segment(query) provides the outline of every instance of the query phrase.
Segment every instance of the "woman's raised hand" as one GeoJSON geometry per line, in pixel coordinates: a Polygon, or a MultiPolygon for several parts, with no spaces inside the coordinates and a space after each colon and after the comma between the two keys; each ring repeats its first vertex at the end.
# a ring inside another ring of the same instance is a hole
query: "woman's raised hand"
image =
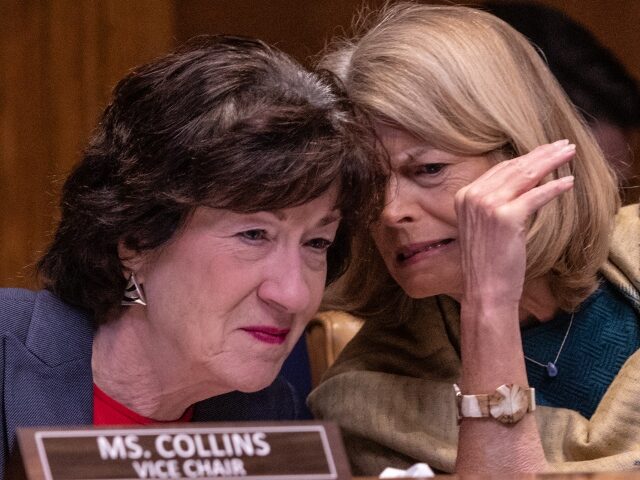
{"type": "MultiPolygon", "coordinates": [[[[455,205],[458,219],[459,237],[464,292],[461,301],[461,352],[462,364],[461,387],[463,391],[474,394],[492,392],[501,384],[528,385],[520,332],[520,303],[523,291],[526,265],[526,241],[529,216],[573,187],[573,176],[568,176],[540,184],[543,178],[571,159],[575,153],[575,146],[564,140],[536,148],[526,155],[499,163],[456,194],[455,205]]],[[[528,414],[516,426],[507,426],[490,419],[462,422],[459,434],[459,453],[456,464],[459,471],[477,471],[480,464],[487,471],[545,471],[547,464],[534,417],[528,414]]]]}
{"type": "Polygon", "coordinates": [[[543,178],[571,159],[575,153],[575,146],[567,140],[561,140],[554,143],[541,146],[525,155],[499,163],[456,194],[455,201],[458,223],[464,291],[464,297],[468,300],[496,301],[516,306],[522,294],[526,264],[526,237],[529,216],[555,198],[573,187],[573,176],[567,176],[540,184],[543,178]]]}

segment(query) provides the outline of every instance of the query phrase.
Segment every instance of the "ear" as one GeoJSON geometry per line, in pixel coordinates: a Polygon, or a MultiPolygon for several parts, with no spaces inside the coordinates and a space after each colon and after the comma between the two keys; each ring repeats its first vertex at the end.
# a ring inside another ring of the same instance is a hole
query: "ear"
{"type": "Polygon", "coordinates": [[[137,278],[140,283],[144,282],[144,276],[141,268],[144,266],[144,255],[126,247],[124,241],[120,240],[118,243],[118,255],[123,268],[123,277],[128,278],[131,272],[135,272],[137,278]]]}

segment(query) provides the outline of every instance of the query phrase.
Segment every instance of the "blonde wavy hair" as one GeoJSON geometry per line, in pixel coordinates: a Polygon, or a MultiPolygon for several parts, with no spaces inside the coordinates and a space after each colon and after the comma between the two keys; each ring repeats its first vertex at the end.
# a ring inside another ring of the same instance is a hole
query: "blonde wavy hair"
{"type": "MultiPolygon", "coordinates": [[[[538,53],[526,38],[500,19],[478,9],[456,6],[440,6],[401,3],[386,7],[360,27],[365,32],[353,39],[335,41],[319,64],[332,71],[342,79],[352,100],[377,121],[403,129],[438,149],[461,155],[482,155],[498,152],[501,159],[522,155],[543,144],[566,138],[577,145],[577,152],[570,164],[561,168],[554,176],[572,174],[576,177],[574,189],[540,210],[531,221],[527,242],[527,281],[547,275],[562,310],[572,311],[597,288],[597,272],[606,260],[613,217],[619,205],[616,180],[595,140],[538,53]]],[[[410,299],[391,278],[367,233],[356,240],[354,265],[326,298],[324,308],[340,308],[365,317],[391,315],[399,320],[420,310],[420,300],[410,299]]]]}

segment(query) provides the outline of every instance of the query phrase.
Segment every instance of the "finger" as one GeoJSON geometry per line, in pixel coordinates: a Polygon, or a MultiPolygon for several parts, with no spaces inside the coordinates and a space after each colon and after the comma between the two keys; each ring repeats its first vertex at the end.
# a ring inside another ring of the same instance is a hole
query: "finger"
{"type": "Polygon", "coordinates": [[[575,145],[557,143],[539,147],[528,154],[509,161],[501,162],[503,166],[481,180],[480,177],[472,183],[470,188],[475,191],[476,195],[490,195],[494,202],[498,204],[511,201],[538,185],[542,179],[564,164],[570,161],[575,154],[575,145]]]}
{"type": "MultiPolygon", "coordinates": [[[[556,170],[561,166],[567,163],[574,157],[576,150],[576,145],[564,140],[555,144],[551,144],[551,149],[545,148],[530,152],[530,154],[516,158],[511,162],[512,166],[519,170],[523,174],[515,176],[515,180],[523,180],[523,187],[527,190],[533,186],[538,184],[542,179],[556,170]]],[[[512,172],[505,172],[506,175],[512,172]]]]}
{"type": "Polygon", "coordinates": [[[539,210],[543,206],[564,193],[572,189],[574,184],[574,176],[566,176],[551,181],[527,191],[514,200],[509,204],[509,208],[519,211],[527,217],[539,210]]]}
{"type": "Polygon", "coordinates": [[[569,140],[564,139],[553,143],[541,145],[535,148],[528,153],[518,157],[501,161],[478,178],[477,180],[485,180],[506,169],[512,168],[514,163],[519,159],[523,159],[528,163],[530,162],[537,163],[539,158],[544,158],[544,156],[552,154],[557,150],[561,149],[569,144],[569,140]]]}

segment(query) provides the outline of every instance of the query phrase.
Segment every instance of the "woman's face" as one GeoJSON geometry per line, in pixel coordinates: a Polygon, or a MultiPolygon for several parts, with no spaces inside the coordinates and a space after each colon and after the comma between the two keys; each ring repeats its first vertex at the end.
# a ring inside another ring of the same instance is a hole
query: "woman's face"
{"type": "Polygon", "coordinates": [[[159,340],[165,357],[184,370],[184,375],[204,379],[218,390],[254,391],[268,386],[278,374],[282,363],[304,330],[305,326],[319,306],[324,288],[327,268],[326,259],[327,249],[335,237],[340,215],[335,208],[337,189],[333,188],[322,196],[304,205],[287,209],[249,214],[236,213],[228,210],[199,207],[185,226],[173,240],[147,260],[140,271],[147,301],[146,312],[150,336],[157,350],[159,340]]]}
{"type": "Polygon", "coordinates": [[[458,234],[454,200],[456,192],[476,179],[492,166],[492,162],[486,156],[468,157],[458,156],[433,148],[404,131],[386,126],[378,126],[377,131],[390,157],[392,174],[386,191],[385,206],[379,222],[373,228],[373,238],[391,275],[409,296],[417,299],[444,293],[458,298],[462,291],[461,262],[457,240],[458,234]]]}

